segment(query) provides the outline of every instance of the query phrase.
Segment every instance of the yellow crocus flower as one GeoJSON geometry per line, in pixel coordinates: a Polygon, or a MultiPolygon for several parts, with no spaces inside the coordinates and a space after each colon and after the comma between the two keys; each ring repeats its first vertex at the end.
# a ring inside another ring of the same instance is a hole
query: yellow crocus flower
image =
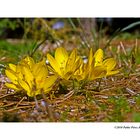
{"type": "Polygon", "coordinates": [[[52,70],[51,71],[55,73],[61,77],[62,79],[69,80],[72,76],[75,71],[80,67],[80,62],[79,64],[80,58],[81,57],[77,56],[77,50],[75,49],[72,51],[70,55],[68,55],[68,53],[65,48],[61,47],[58,47],[55,52],[55,56],[54,57],[49,54],[48,52],[47,57],[47,58],[51,66],[51,67],[48,68],[52,70]]]}
{"type": "Polygon", "coordinates": [[[79,81],[83,80],[90,81],[100,78],[102,78],[107,72],[106,68],[102,66],[97,66],[95,65],[101,62],[101,58],[99,59],[97,59],[98,53],[96,53],[93,57],[93,52],[91,47],[89,54],[88,60],[86,64],[82,61],[81,64],[80,69],[77,70],[74,75],[75,75],[75,78],[79,81]]]}
{"type": "Polygon", "coordinates": [[[106,76],[114,75],[115,74],[119,73],[119,70],[114,70],[114,69],[116,65],[116,60],[113,58],[109,58],[103,61],[103,67],[104,65],[107,69],[107,73],[106,76]]]}
{"type": "Polygon", "coordinates": [[[9,67],[5,70],[6,77],[7,76],[11,82],[9,83],[8,81],[5,85],[9,88],[11,88],[17,91],[19,90],[23,90],[26,91],[28,96],[32,97],[42,93],[42,92],[45,93],[49,92],[52,88],[57,78],[57,76],[55,75],[50,76],[48,75],[48,71],[44,58],[41,62],[35,63],[34,60],[30,57],[26,57],[25,59],[21,60],[19,64],[18,65],[10,64],[9,63],[9,67]]]}
{"type": "Polygon", "coordinates": [[[94,65],[94,67],[98,66],[102,66],[106,68],[107,72],[105,76],[108,76],[113,75],[119,73],[119,70],[114,70],[114,69],[116,65],[116,60],[113,58],[108,58],[104,60],[103,59],[104,55],[103,57],[103,50],[102,49],[98,49],[95,53],[93,57],[95,62],[94,65]]]}
{"type": "Polygon", "coordinates": [[[118,70],[112,70],[115,68],[116,64],[116,62],[114,58],[110,58],[103,60],[103,51],[102,49],[98,49],[93,56],[93,51],[91,47],[89,54],[88,60],[86,64],[82,61],[81,60],[81,65],[79,69],[74,73],[74,78],[78,80],[79,81],[83,80],[90,81],[100,78],[101,78],[111,75],[116,74],[120,71],[118,70]]]}

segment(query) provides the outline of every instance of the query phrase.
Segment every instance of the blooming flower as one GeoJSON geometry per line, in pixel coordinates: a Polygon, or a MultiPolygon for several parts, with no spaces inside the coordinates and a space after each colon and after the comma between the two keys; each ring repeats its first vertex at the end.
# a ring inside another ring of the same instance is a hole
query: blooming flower
{"type": "Polygon", "coordinates": [[[110,58],[103,60],[103,51],[102,49],[98,49],[93,56],[93,52],[91,47],[89,54],[88,60],[86,64],[85,64],[81,59],[80,64],[81,62],[80,67],[74,74],[75,79],[77,79],[79,81],[84,80],[91,81],[96,79],[105,77],[111,75],[116,74],[120,71],[118,70],[114,70],[115,66],[116,66],[116,62],[114,58],[110,58]]]}
{"type": "Polygon", "coordinates": [[[99,49],[95,52],[94,57],[95,60],[94,67],[98,66],[102,66],[106,68],[107,71],[106,76],[108,76],[116,74],[120,71],[118,70],[114,70],[114,69],[116,65],[116,60],[113,58],[108,58],[104,60],[103,59],[104,55],[103,57],[103,50],[101,49],[99,49]]]}
{"type": "Polygon", "coordinates": [[[10,64],[9,65],[5,71],[6,76],[8,77],[11,82],[9,83],[8,81],[5,85],[9,88],[11,88],[17,91],[23,90],[27,92],[27,95],[32,97],[36,95],[43,93],[41,92],[45,93],[49,92],[52,88],[54,84],[55,80],[56,82],[57,77],[56,75],[48,76],[48,70],[44,59],[41,61],[37,63],[35,63],[33,59],[30,57],[26,57],[25,59],[21,60],[19,64],[18,65],[10,64]]]}
{"type": "Polygon", "coordinates": [[[95,62],[92,49],[90,49],[89,55],[87,63],[84,63],[82,60],[80,61],[81,65],[79,69],[75,72],[74,76],[78,81],[85,80],[89,81],[94,80],[100,78],[102,78],[106,73],[107,72],[105,67],[101,66],[95,66],[95,62]]]}
{"type": "Polygon", "coordinates": [[[65,48],[61,47],[57,48],[55,52],[55,56],[54,57],[49,54],[47,54],[47,57],[49,62],[51,66],[52,67],[49,67],[50,70],[58,75],[63,79],[68,80],[72,77],[73,73],[80,67],[80,58],[81,57],[77,56],[77,50],[75,49],[72,51],[70,55],[68,55],[68,53],[65,48]]]}

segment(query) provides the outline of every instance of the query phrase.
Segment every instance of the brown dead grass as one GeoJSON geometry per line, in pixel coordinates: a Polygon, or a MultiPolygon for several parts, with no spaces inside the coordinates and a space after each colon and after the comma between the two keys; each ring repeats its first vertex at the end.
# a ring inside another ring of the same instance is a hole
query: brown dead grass
{"type": "MultiPolygon", "coordinates": [[[[97,86],[97,82],[95,81],[90,83],[82,90],[80,90],[76,93],[65,93],[70,95],[67,96],[62,94],[58,97],[52,99],[48,98],[52,107],[50,111],[54,114],[53,115],[55,119],[53,121],[68,122],[100,122],[109,121],[112,116],[114,109],[115,111],[114,105],[115,107],[114,103],[109,100],[112,97],[116,97],[116,101],[118,97],[122,97],[126,98],[131,110],[126,113],[125,111],[122,121],[133,121],[132,115],[133,116],[133,111],[139,112],[140,108],[137,104],[135,100],[135,96],[136,98],[140,93],[140,78],[139,74],[135,73],[136,74],[132,74],[128,77],[124,77],[123,74],[119,74],[115,76],[102,80],[100,88],[100,91],[95,91],[95,87],[97,86]]],[[[0,120],[3,121],[12,121],[35,122],[46,122],[51,121],[49,114],[46,109],[45,107],[41,106],[42,99],[38,99],[39,105],[40,105],[40,109],[35,109],[35,101],[31,100],[26,97],[19,94],[7,93],[6,92],[7,89],[4,86],[0,91],[0,120]]],[[[2,87],[2,82],[1,85],[2,87]]]]}

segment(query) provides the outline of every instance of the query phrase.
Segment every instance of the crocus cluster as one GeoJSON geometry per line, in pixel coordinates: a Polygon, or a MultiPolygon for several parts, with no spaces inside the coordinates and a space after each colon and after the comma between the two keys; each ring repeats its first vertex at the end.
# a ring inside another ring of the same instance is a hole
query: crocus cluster
{"type": "Polygon", "coordinates": [[[61,47],[60,47],[56,49],[55,55],[54,57],[49,54],[47,54],[47,57],[50,64],[51,65],[50,70],[54,73],[56,74],[63,79],[69,80],[70,79],[75,79],[78,81],[86,80],[87,81],[91,81],[96,79],[105,77],[111,75],[116,74],[120,71],[118,70],[114,70],[114,69],[116,65],[116,60],[113,58],[104,59],[103,52],[103,50],[102,49],[98,49],[93,55],[93,52],[92,47],[90,50],[88,60],[85,64],[81,57],[77,55],[77,50],[75,49],[72,51],[70,55],[68,55],[68,53],[65,48],[61,47]]]}
{"type": "Polygon", "coordinates": [[[33,59],[30,57],[26,57],[25,59],[21,60],[21,61],[18,65],[10,64],[9,65],[5,71],[5,73],[10,80],[12,82],[4,84],[9,88],[13,89],[17,91],[23,90],[26,91],[27,95],[32,97],[42,93],[46,93],[50,91],[51,90],[53,85],[57,78],[57,76],[53,75],[52,76],[48,76],[48,70],[44,59],[41,61],[37,63],[35,63],[33,59]]]}
{"type": "Polygon", "coordinates": [[[28,56],[19,62],[17,65],[11,64],[6,68],[5,73],[8,78],[9,78],[10,82],[7,82],[5,85],[9,88],[19,91],[23,90],[26,91],[27,95],[32,97],[42,93],[47,93],[52,90],[56,80],[59,78],[60,79],[69,80],[86,81],[91,81],[96,79],[105,77],[111,75],[116,74],[120,71],[118,70],[114,70],[114,69],[116,65],[116,60],[113,58],[104,59],[103,53],[103,49],[99,49],[93,54],[92,48],[90,49],[87,63],[84,63],[83,59],[77,54],[77,50],[75,49],[74,48],[70,54],[66,51],[66,49],[62,47],[58,47],[55,52],[55,53],[54,57],[48,53],[47,56],[48,62],[49,60],[49,65],[46,64],[46,60],[45,57],[42,61],[35,63],[36,62],[32,58],[28,56]],[[50,74],[51,71],[51,76],[50,74]]]}

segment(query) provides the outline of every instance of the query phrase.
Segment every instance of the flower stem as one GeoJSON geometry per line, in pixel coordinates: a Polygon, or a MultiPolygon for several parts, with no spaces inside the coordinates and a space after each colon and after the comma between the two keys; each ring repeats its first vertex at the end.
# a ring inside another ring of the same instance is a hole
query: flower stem
{"type": "Polygon", "coordinates": [[[43,98],[45,102],[45,106],[48,113],[49,117],[51,121],[56,122],[56,118],[54,114],[52,106],[48,100],[47,100],[45,95],[44,94],[43,92],[42,94],[43,98]]]}

